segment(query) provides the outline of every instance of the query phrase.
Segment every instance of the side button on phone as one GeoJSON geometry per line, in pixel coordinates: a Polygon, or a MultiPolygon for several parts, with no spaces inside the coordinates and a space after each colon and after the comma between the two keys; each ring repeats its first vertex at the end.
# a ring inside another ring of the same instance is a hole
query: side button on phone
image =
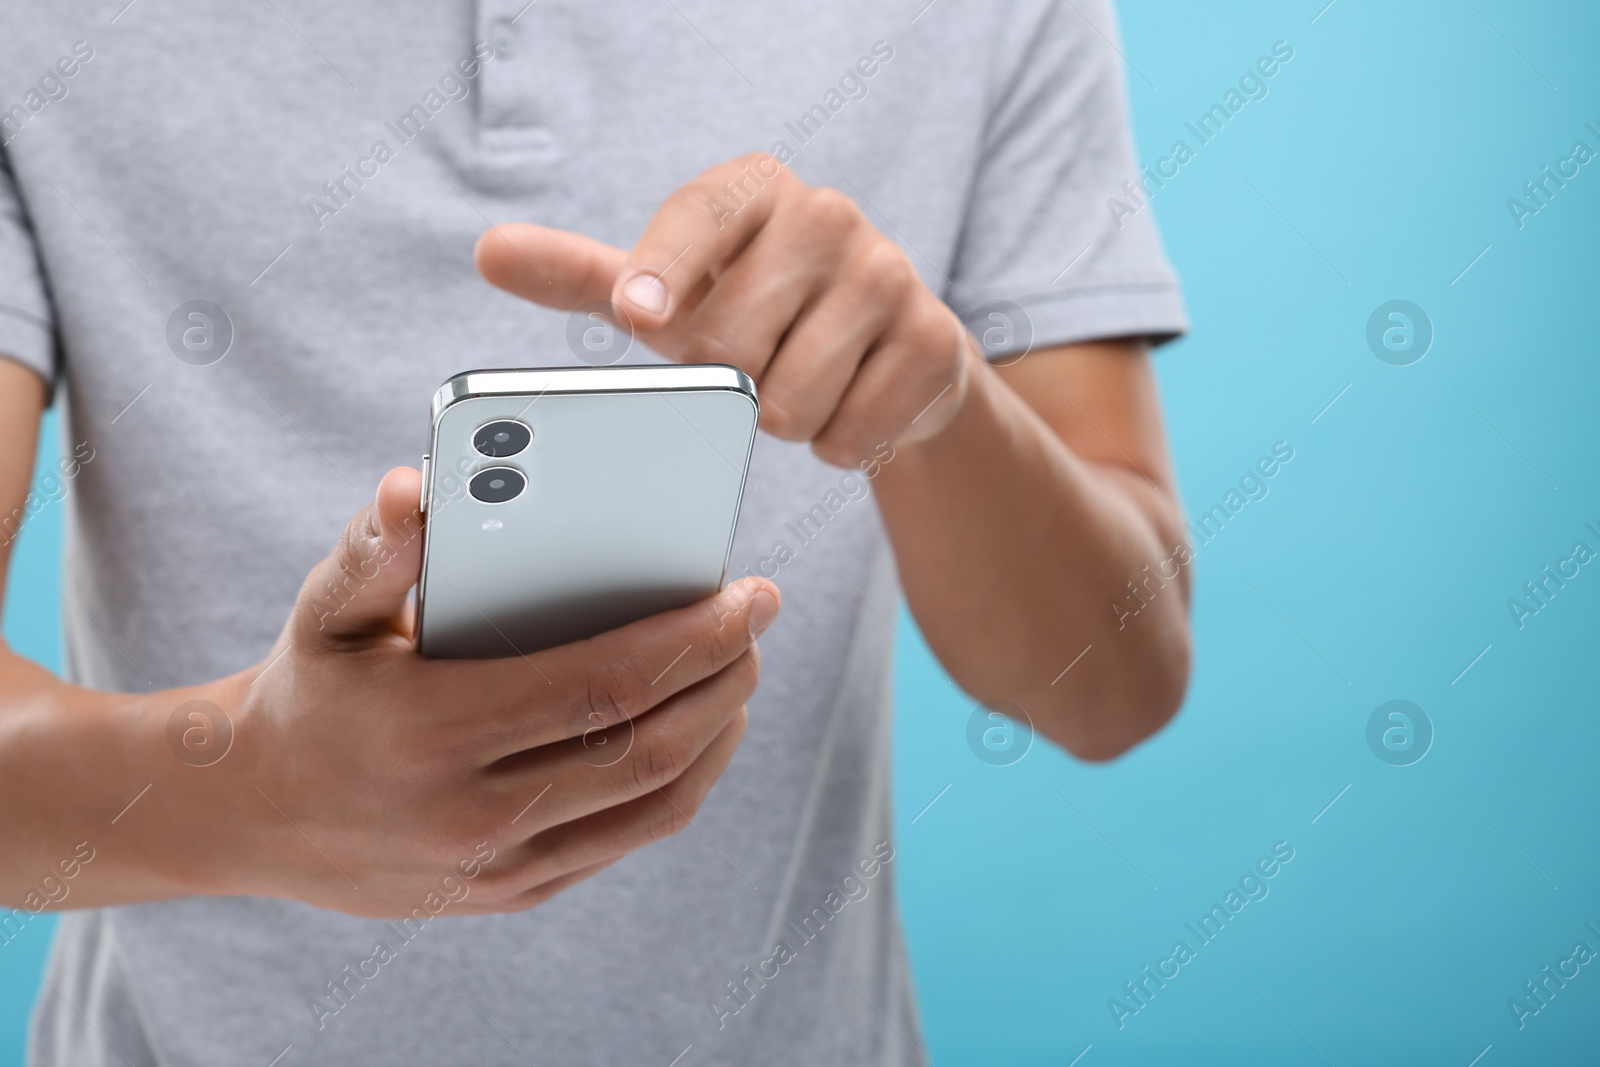
{"type": "Polygon", "coordinates": [[[425,515],[427,511],[430,481],[431,465],[431,456],[426,454],[422,457],[421,466],[421,491],[419,503],[419,511],[425,515]]]}

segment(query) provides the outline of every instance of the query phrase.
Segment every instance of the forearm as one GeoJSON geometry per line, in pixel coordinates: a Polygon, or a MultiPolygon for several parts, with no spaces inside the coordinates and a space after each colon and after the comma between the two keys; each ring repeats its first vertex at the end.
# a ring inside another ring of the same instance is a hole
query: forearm
{"type": "Polygon", "coordinates": [[[1022,706],[1041,732],[1084,758],[1110,758],[1156,730],[1176,710],[1186,684],[1189,658],[1187,550],[1174,497],[1130,467],[1087,461],[1074,454],[1028,404],[975,356],[969,396],[949,428],[927,443],[899,447],[874,484],[911,610],[935,654],[962,687],[982,701],[1007,700],[1022,706]]]}
{"type": "Polygon", "coordinates": [[[146,901],[194,893],[209,885],[204,856],[226,805],[219,802],[214,788],[229,770],[188,765],[167,748],[162,711],[203,695],[216,699],[215,689],[169,691],[144,697],[100,692],[64,683],[42,668],[0,647],[0,823],[7,829],[0,841],[0,906],[28,912],[146,901]]]}

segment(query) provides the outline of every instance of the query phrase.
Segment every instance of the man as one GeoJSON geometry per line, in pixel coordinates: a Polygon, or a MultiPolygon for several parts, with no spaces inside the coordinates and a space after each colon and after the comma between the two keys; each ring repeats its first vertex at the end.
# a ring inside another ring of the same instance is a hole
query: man
{"type": "Polygon", "coordinates": [[[33,443],[52,386],[63,386],[68,683],[8,653],[0,665],[0,899],[26,913],[66,909],[35,1026],[34,1064],[503,1063],[911,1063],[921,1042],[893,901],[887,782],[889,668],[897,579],[930,646],[959,685],[1086,759],[1110,759],[1160,727],[1180,703],[1188,668],[1186,553],[1146,347],[1186,325],[1147,211],[1109,216],[1102,201],[1133,175],[1110,11],[1102,1],[859,5],[831,0],[794,9],[649,0],[307,5],[119,2],[6,13],[0,101],[11,101],[0,206],[0,509],[27,518],[33,443]],[[763,421],[724,594],[583,643],[502,661],[428,662],[410,650],[408,593],[420,559],[413,523],[427,400],[440,381],[465,368],[603,362],[583,341],[599,313],[636,335],[628,358],[732,362],[759,382],[763,421]]]}

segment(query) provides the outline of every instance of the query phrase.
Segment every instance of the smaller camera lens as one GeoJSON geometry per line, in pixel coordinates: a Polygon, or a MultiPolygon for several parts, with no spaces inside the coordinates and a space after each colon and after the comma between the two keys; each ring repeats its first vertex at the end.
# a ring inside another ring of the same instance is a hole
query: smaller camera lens
{"type": "Polygon", "coordinates": [[[521,473],[511,468],[499,467],[481,471],[472,478],[469,486],[471,494],[478,501],[490,504],[504,503],[517,497],[526,488],[526,479],[521,473]]]}
{"type": "Polygon", "coordinates": [[[484,455],[495,458],[503,458],[518,454],[526,448],[532,439],[532,430],[523,423],[513,420],[502,420],[487,424],[476,432],[473,439],[474,448],[484,455]]]}

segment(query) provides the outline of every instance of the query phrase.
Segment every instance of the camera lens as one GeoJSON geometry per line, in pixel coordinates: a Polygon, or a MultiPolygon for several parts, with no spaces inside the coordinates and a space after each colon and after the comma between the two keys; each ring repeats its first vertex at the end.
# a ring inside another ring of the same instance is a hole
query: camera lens
{"type": "Polygon", "coordinates": [[[473,439],[474,448],[488,457],[503,458],[515,455],[525,449],[531,441],[532,431],[523,423],[513,420],[500,420],[485,425],[476,432],[473,439]]]}
{"type": "Polygon", "coordinates": [[[520,494],[526,486],[526,479],[520,472],[508,467],[495,467],[484,470],[473,476],[469,484],[471,495],[480,502],[491,504],[503,503],[512,500],[520,494]]]}

